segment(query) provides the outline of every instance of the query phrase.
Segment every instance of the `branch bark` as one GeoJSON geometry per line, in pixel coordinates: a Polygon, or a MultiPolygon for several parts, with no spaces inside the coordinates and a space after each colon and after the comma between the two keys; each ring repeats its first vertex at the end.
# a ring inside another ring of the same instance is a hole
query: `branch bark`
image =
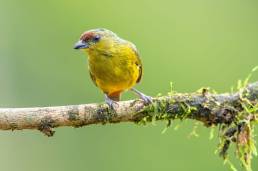
{"type": "Polygon", "coordinates": [[[180,94],[182,93],[172,93],[171,95],[159,97],[153,99],[153,104],[145,106],[141,100],[121,101],[115,110],[110,110],[106,104],[87,104],[63,106],[49,107],[17,108],[0,108],[0,130],[7,130],[38,129],[48,136],[52,136],[55,132],[51,128],[66,126],[79,127],[94,124],[99,124],[125,122],[145,122],[153,120],[151,119],[162,120],[168,120],[169,122],[174,119],[183,119],[185,118],[198,120],[202,122],[207,126],[214,125],[232,123],[237,115],[244,110],[243,104],[246,100],[253,105],[257,105],[258,101],[258,81],[249,85],[235,93],[217,94],[209,93],[206,89],[202,89],[202,92],[180,94]]]}

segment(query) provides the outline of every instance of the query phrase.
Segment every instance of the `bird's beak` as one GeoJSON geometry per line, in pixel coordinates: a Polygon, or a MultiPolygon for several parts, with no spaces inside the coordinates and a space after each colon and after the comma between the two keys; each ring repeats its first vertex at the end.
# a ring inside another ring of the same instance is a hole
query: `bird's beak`
{"type": "Polygon", "coordinates": [[[74,49],[85,49],[89,47],[89,44],[87,42],[80,40],[74,45],[74,49]]]}

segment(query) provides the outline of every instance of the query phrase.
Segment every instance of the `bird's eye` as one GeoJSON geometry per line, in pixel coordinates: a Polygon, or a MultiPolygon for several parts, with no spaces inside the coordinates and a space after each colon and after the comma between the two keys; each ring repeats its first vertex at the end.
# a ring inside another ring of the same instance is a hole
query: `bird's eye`
{"type": "Polygon", "coordinates": [[[98,35],[97,35],[92,39],[96,42],[100,40],[100,36],[98,35]]]}

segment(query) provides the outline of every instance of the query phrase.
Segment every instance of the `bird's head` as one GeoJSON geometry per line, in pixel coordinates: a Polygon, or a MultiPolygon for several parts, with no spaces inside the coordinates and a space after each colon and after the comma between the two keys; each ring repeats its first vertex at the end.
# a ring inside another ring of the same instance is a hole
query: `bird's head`
{"type": "Polygon", "coordinates": [[[93,49],[91,50],[103,48],[108,46],[113,43],[112,42],[118,38],[116,34],[109,30],[101,28],[97,28],[99,29],[94,29],[84,32],[81,36],[79,41],[74,45],[74,49],[86,49],[84,50],[93,49]]]}

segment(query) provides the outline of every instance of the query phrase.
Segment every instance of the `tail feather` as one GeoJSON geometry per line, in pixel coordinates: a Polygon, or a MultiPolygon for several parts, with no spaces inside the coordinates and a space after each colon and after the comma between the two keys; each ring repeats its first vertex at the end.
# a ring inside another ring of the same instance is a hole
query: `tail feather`
{"type": "Polygon", "coordinates": [[[115,92],[108,95],[108,97],[112,100],[116,101],[120,101],[120,96],[121,92],[115,92]]]}

